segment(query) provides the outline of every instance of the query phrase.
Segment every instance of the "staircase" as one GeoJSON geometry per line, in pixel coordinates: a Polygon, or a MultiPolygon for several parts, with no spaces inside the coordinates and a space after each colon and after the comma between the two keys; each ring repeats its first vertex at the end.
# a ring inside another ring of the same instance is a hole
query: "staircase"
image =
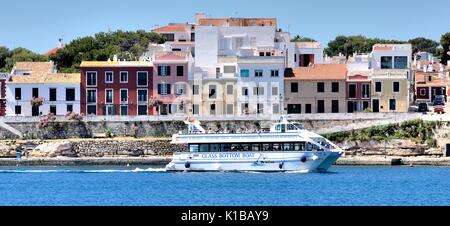
{"type": "Polygon", "coordinates": [[[18,130],[10,126],[3,121],[3,119],[0,119],[0,127],[10,132],[15,135],[19,136],[17,137],[23,138],[23,133],[18,130]]]}

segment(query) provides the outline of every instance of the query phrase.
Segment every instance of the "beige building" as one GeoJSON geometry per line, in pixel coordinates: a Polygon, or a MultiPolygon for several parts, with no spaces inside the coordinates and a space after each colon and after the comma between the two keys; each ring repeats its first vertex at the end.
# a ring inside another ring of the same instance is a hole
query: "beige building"
{"type": "Polygon", "coordinates": [[[408,112],[409,104],[409,96],[410,92],[409,87],[408,74],[409,70],[405,70],[399,69],[400,70],[391,69],[389,70],[373,70],[371,78],[372,78],[372,87],[371,91],[372,105],[372,112],[408,112]]]}
{"type": "Polygon", "coordinates": [[[345,89],[347,69],[345,64],[316,64],[309,67],[300,67],[290,70],[286,70],[285,79],[285,95],[284,99],[285,103],[285,111],[289,114],[328,113],[342,113],[346,112],[346,89],[345,89]]]}

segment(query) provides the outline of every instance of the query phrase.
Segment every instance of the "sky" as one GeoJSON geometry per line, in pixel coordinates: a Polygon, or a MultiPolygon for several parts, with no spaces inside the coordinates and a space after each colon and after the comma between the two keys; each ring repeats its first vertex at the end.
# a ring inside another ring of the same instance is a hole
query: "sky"
{"type": "Polygon", "coordinates": [[[450,1],[445,0],[304,0],[152,0],[9,0],[0,0],[0,7],[2,21],[0,25],[0,46],[5,46],[9,48],[23,47],[42,54],[57,46],[60,36],[67,43],[74,39],[94,34],[101,31],[115,30],[119,29],[131,31],[141,29],[149,31],[156,25],[165,25],[171,22],[195,22],[195,13],[201,12],[206,14],[210,17],[275,17],[278,21],[278,27],[295,35],[310,37],[326,44],[338,35],[356,35],[360,34],[373,38],[395,39],[406,40],[420,36],[438,41],[443,33],[450,32],[450,1]]]}

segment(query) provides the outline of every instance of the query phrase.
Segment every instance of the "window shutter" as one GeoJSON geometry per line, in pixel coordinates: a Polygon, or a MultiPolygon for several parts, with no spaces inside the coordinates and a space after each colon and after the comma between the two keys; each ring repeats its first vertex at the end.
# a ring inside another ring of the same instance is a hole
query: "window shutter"
{"type": "Polygon", "coordinates": [[[158,93],[160,96],[162,92],[161,91],[161,84],[158,84],[158,93]]]}
{"type": "Polygon", "coordinates": [[[158,66],[158,75],[161,75],[161,66],[158,66]]]}
{"type": "Polygon", "coordinates": [[[167,76],[170,76],[171,74],[171,67],[169,66],[167,66],[167,76]]]}
{"type": "Polygon", "coordinates": [[[167,94],[171,94],[171,85],[170,84],[166,84],[167,88],[167,94]]]}

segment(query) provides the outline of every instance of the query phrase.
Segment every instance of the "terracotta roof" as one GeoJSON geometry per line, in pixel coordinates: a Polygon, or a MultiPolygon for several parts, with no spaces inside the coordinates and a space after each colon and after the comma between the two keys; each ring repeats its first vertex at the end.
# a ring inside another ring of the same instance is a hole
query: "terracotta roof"
{"type": "Polygon", "coordinates": [[[46,53],[45,52],[44,56],[49,56],[56,53],[59,49],[60,48],[56,47],[50,50],[46,53]]]}
{"type": "Polygon", "coordinates": [[[186,59],[187,53],[183,52],[156,52],[155,55],[155,61],[186,61],[186,59]]]}
{"type": "Polygon", "coordinates": [[[416,75],[416,86],[420,87],[433,86],[446,86],[447,82],[448,81],[444,78],[438,76],[437,74],[433,73],[423,73],[417,72],[416,75]],[[432,80],[430,81],[428,81],[428,76],[432,76],[432,80]]]}
{"type": "Polygon", "coordinates": [[[388,51],[393,50],[393,47],[391,46],[375,46],[374,45],[373,50],[380,51],[388,51]]]}
{"type": "Polygon", "coordinates": [[[161,27],[151,30],[154,32],[187,32],[186,25],[168,25],[166,26],[161,27]]]}
{"type": "Polygon", "coordinates": [[[34,74],[34,73],[31,75],[14,75],[10,77],[9,82],[9,83],[18,84],[24,84],[41,83],[39,84],[46,83],[75,83],[79,84],[80,82],[80,74],[78,73],[53,73],[55,74],[48,73],[34,74]]]}
{"type": "Polygon", "coordinates": [[[50,62],[16,62],[13,69],[16,70],[28,71],[32,71],[33,74],[36,73],[40,74],[45,73],[52,73],[54,68],[54,66],[53,62],[49,61],[50,62]]]}
{"type": "Polygon", "coordinates": [[[152,67],[153,65],[153,63],[148,61],[82,61],[82,64],[81,62],[80,67],[152,67]]]}
{"type": "Polygon", "coordinates": [[[290,70],[286,70],[287,73],[285,75],[286,79],[291,80],[345,80],[347,73],[347,69],[345,64],[316,64],[309,67],[300,67],[294,68],[290,70]]]}
{"type": "Polygon", "coordinates": [[[354,74],[356,75],[351,75],[347,76],[347,81],[369,81],[369,77],[368,75],[354,74]]]}

